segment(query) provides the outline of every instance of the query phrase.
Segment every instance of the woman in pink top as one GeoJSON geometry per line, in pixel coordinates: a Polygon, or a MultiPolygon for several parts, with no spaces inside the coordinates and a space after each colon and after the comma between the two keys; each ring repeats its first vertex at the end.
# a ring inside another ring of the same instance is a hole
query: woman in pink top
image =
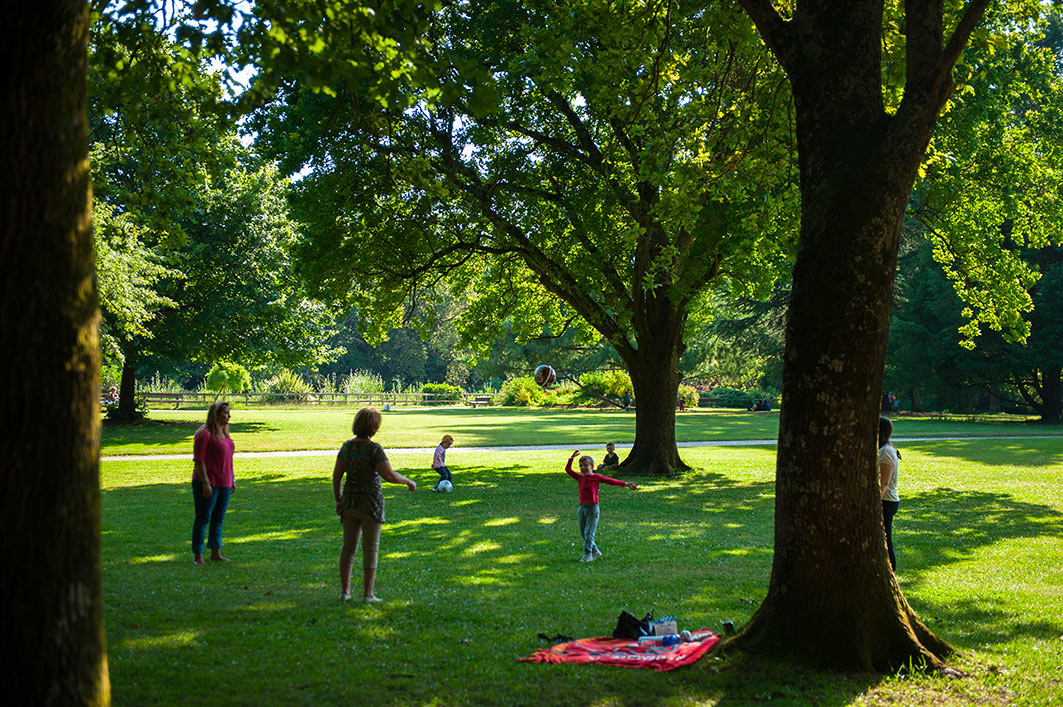
{"type": "Polygon", "coordinates": [[[222,526],[230,497],[235,488],[233,466],[234,444],[229,433],[230,408],[228,402],[215,402],[209,409],[206,422],[195,434],[193,448],[194,470],[192,484],[195,506],[195,514],[192,533],[192,548],[195,564],[204,565],[203,555],[204,533],[209,525],[207,545],[211,550],[211,560],[224,562],[229,560],[221,555],[222,526]]]}
{"type": "Polygon", "coordinates": [[[572,467],[573,460],[579,455],[580,450],[575,450],[567,462],[566,472],[578,482],[579,505],[578,516],[580,531],[584,544],[584,553],[579,562],[591,562],[603,555],[595,544],[595,535],[600,512],[598,501],[598,492],[600,483],[618,486],[625,486],[633,490],[638,488],[637,484],[617,480],[594,472],[594,460],[589,456],[581,457],[579,463],[580,473],[576,473],[572,467]]]}

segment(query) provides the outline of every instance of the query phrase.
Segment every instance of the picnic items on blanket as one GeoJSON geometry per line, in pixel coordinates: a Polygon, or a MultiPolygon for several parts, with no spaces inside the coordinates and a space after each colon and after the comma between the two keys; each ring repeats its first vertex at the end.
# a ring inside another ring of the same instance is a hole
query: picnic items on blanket
{"type": "Polygon", "coordinates": [[[665,616],[654,621],[651,626],[653,634],[658,636],[678,634],[677,623],[675,616],[665,616]]]}
{"type": "Polygon", "coordinates": [[[596,663],[634,668],[642,668],[665,671],[694,663],[717,644],[721,638],[709,630],[704,629],[692,634],[689,642],[677,641],[670,645],[663,645],[659,642],[603,637],[586,638],[537,650],[531,656],[520,658],[521,661],[543,663],[596,663]]]}
{"type": "Polygon", "coordinates": [[[652,634],[651,624],[653,617],[653,611],[648,612],[642,620],[637,619],[634,615],[625,610],[621,612],[618,618],[617,624],[613,631],[613,638],[620,639],[629,639],[634,640],[640,638],[638,637],[652,634]]]}

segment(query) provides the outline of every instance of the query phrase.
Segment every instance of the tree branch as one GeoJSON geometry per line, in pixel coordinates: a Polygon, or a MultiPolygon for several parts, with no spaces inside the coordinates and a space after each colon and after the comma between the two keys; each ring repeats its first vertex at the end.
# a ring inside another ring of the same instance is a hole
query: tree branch
{"type": "Polygon", "coordinates": [[[754,23],[762,39],[783,66],[789,71],[790,57],[790,34],[787,23],[779,14],[770,0],[738,0],[739,4],[754,23]]]}

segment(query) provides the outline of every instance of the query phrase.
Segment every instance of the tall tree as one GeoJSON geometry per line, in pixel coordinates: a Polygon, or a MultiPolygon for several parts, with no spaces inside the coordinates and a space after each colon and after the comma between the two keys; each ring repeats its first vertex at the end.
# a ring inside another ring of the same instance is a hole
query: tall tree
{"type": "Polygon", "coordinates": [[[3,197],[0,249],[0,317],[6,330],[0,346],[4,362],[5,430],[0,446],[4,461],[1,509],[10,523],[3,535],[3,551],[7,563],[0,598],[13,614],[4,627],[4,643],[11,648],[2,668],[8,698],[20,704],[109,704],[110,695],[103,621],[100,543],[98,315],[93,269],[89,174],[87,160],[86,69],[88,10],[83,0],[44,0],[10,7],[0,55],[6,68],[0,126],[8,159],[0,181],[3,197]]]}
{"type": "Polygon", "coordinates": [[[905,600],[887,560],[875,468],[878,412],[899,237],[910,194],[939,112],[953,89],[952,70],[990,1],[973,0],[956,16],[946,15],[944,2],[906,2],[903,7],[880,0],[828,0],[775,4],[768,0],[739,0],[790,78],[795,103],[801,191],[801,225],[787,325],[776,483],[775,550],[768,594],[735,641],[750,651],[792,655],[806,662],[844,668],[889,670],[913,663],[943,668],[951,647],[928,630],[905,600]],[[904,27],[903,45],[903,53],[883,56],[884,28],[904,27]],[[898,92],[884,91],[885,68],[899,65],[903,83],[898,92]]]}
{"type": "Polygon", "coordinates": [[[465,332],[483,339],[499,338],[508,322],[523,339],[580,327],[586,344],[600,338],[614,348],[631,375],[636,401],[635,442],[624,465],[658,474],[684,467],[675,442],[674,409],[686,326],[705,312],[711,288],[763,289],[786,262],[791,195],[789,102],[784,79],[750,30],[739,30],[737,9],[723,4],[614,2],[501,2],[449,5],[431,17],[423,59],[434,79],[384,106],[366,99],[356,84],[336,81],[330,95],[303,90],[303,81],[293,80],[258,126],[261,141],[288,159],[289,169],[313,168],[299,184],[302,218],[308,223],[310,263],[324,287],[359,299],[360,308],[391,328],[397,313],[427,295],[434,280],[444,276],[470,296],[465,332]]]}

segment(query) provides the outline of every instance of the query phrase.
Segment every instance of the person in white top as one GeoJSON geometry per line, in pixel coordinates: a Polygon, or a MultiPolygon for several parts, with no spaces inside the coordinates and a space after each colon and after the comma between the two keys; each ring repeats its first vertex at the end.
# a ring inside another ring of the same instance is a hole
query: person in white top
{"type": "Polygon", "coordinates": [[[899,496],[897,488],[900,455],[889,441],[893,430],[892,422],[887,417],[880,417],[879,430],[878,471],[882,504],[884,527],[890,564],[892,569],[896,572],[896,559],[892,537],[892,521],[899,507],[899,496]]]}

